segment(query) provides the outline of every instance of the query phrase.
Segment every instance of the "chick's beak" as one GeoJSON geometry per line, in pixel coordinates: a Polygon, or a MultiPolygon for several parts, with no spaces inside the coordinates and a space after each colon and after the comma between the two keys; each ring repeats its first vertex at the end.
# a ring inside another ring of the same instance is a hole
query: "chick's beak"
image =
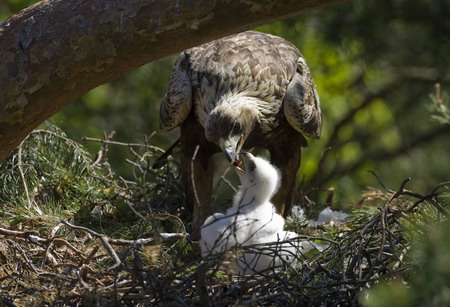
{"type": "Polygon", "coordinates": [[[246,161],[247,159],[251,159],[253,156],[252,154],[245,152],[241,152],[237,154],[236,160],[233,164],[235,168],[235,170],[243,174],[245,174],[246,165],[246,161]],[[242,156],[242,160],[239,159],[239,156],[242,156]],[[242,165],[244,168],[239,167],[242,165]]]}

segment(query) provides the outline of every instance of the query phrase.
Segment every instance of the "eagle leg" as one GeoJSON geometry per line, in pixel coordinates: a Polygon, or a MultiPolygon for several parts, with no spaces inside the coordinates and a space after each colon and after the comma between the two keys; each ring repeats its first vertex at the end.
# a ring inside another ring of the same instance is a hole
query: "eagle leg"
{"type": "Polygon", "coordinates": [[[291,210],[294,196],[296,191],[297,174],[300,167],[301,157],[301,143],[297,144],[292,144],[292,142],[281,146],[268,148],[271,158],[271,163],[279,168],[281,175],[281,184],[279,189],[272,199],[272,201],[276,208],[277,212],[284,217],[287,217],[291,210]]]}
{"type": "Polygon", "coordinates": [[[220,151],[219,147],[214,145],[207,141],[204,135],[204,130],[191,113],[187,120],[181,126],[181,136],[180,140],[181,150],[181,156],[180,158],[182,175],[188,207],[193,214],[192,231],[194,238],[201,227],[205,219],[212,214],[211,203],[213,180],[213,170],[211,156],[216,152],[220,151]]]}

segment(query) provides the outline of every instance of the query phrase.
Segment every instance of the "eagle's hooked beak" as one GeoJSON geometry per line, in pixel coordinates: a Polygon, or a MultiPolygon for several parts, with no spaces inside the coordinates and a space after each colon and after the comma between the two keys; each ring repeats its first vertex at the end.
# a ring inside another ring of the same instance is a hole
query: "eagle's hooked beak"
{"type": "Polygon", "coordinates": [[[226,146],[228,147],[224,147],[223,150],[224,153],[226,158],[229,162],[232,162],[236,157],[236,155],[235,150],[234,150],[230,147],[226,146]]]}
{"type": "Polygon", "coordinates": [[[219,143],[220,146],[226,157],[229,162],[233,163],[237,161],[238,155],[239,152],[243,145],[244,137],[243,133],[238,136],[235,136],[231,138],[225,140],[221,139],[219,143]]]}

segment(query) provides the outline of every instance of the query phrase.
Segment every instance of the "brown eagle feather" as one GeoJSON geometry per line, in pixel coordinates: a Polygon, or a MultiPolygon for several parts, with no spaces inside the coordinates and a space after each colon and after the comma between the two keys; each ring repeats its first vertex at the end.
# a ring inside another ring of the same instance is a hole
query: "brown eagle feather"
{"type": "Polygon", "coordinates": [[[281,188],[273,200],[279,212],[285,215],[289,212],[295,188],[296,176],[300,163],[300,147],[306,145],[303,135],[315,138],[320,138],[322,124],[319,99],[310,71],[303,57],[294,45],[279,37],[252,31],[248,31],[216,40],[182,52],[174,66],[160,110],[160,125],[162,130],[170,130],[181,125],[181,161],[187,199],[194,211],[194,228],[198,229],[203,221],[210,213],[209,201],[211,197],[212,167],[209,159],[215,152],[219,152],[227,144],[235,144],[237,135],[244,134],[244,148],[257,147],[267,148],[271,156],[271,162],[280,169],[282,176],[281,188]],[[198,154],[193,164],[192,158],[197,145],[199,145],[198,154]]]}

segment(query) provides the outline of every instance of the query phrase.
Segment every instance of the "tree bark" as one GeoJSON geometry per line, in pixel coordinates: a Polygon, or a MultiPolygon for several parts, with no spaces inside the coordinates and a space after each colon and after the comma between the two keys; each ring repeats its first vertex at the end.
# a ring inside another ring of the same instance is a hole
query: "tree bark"
{"type": "Polygon", "coordinates": [[[20,12],[0,24],[0,161],[4,160],[34,128],[68,104],[95,87],[108,82],[144,64],[202,43],[284,18],[344,1],[340,0],[180,0],[50,0],[40,2],[20,12]]]}

